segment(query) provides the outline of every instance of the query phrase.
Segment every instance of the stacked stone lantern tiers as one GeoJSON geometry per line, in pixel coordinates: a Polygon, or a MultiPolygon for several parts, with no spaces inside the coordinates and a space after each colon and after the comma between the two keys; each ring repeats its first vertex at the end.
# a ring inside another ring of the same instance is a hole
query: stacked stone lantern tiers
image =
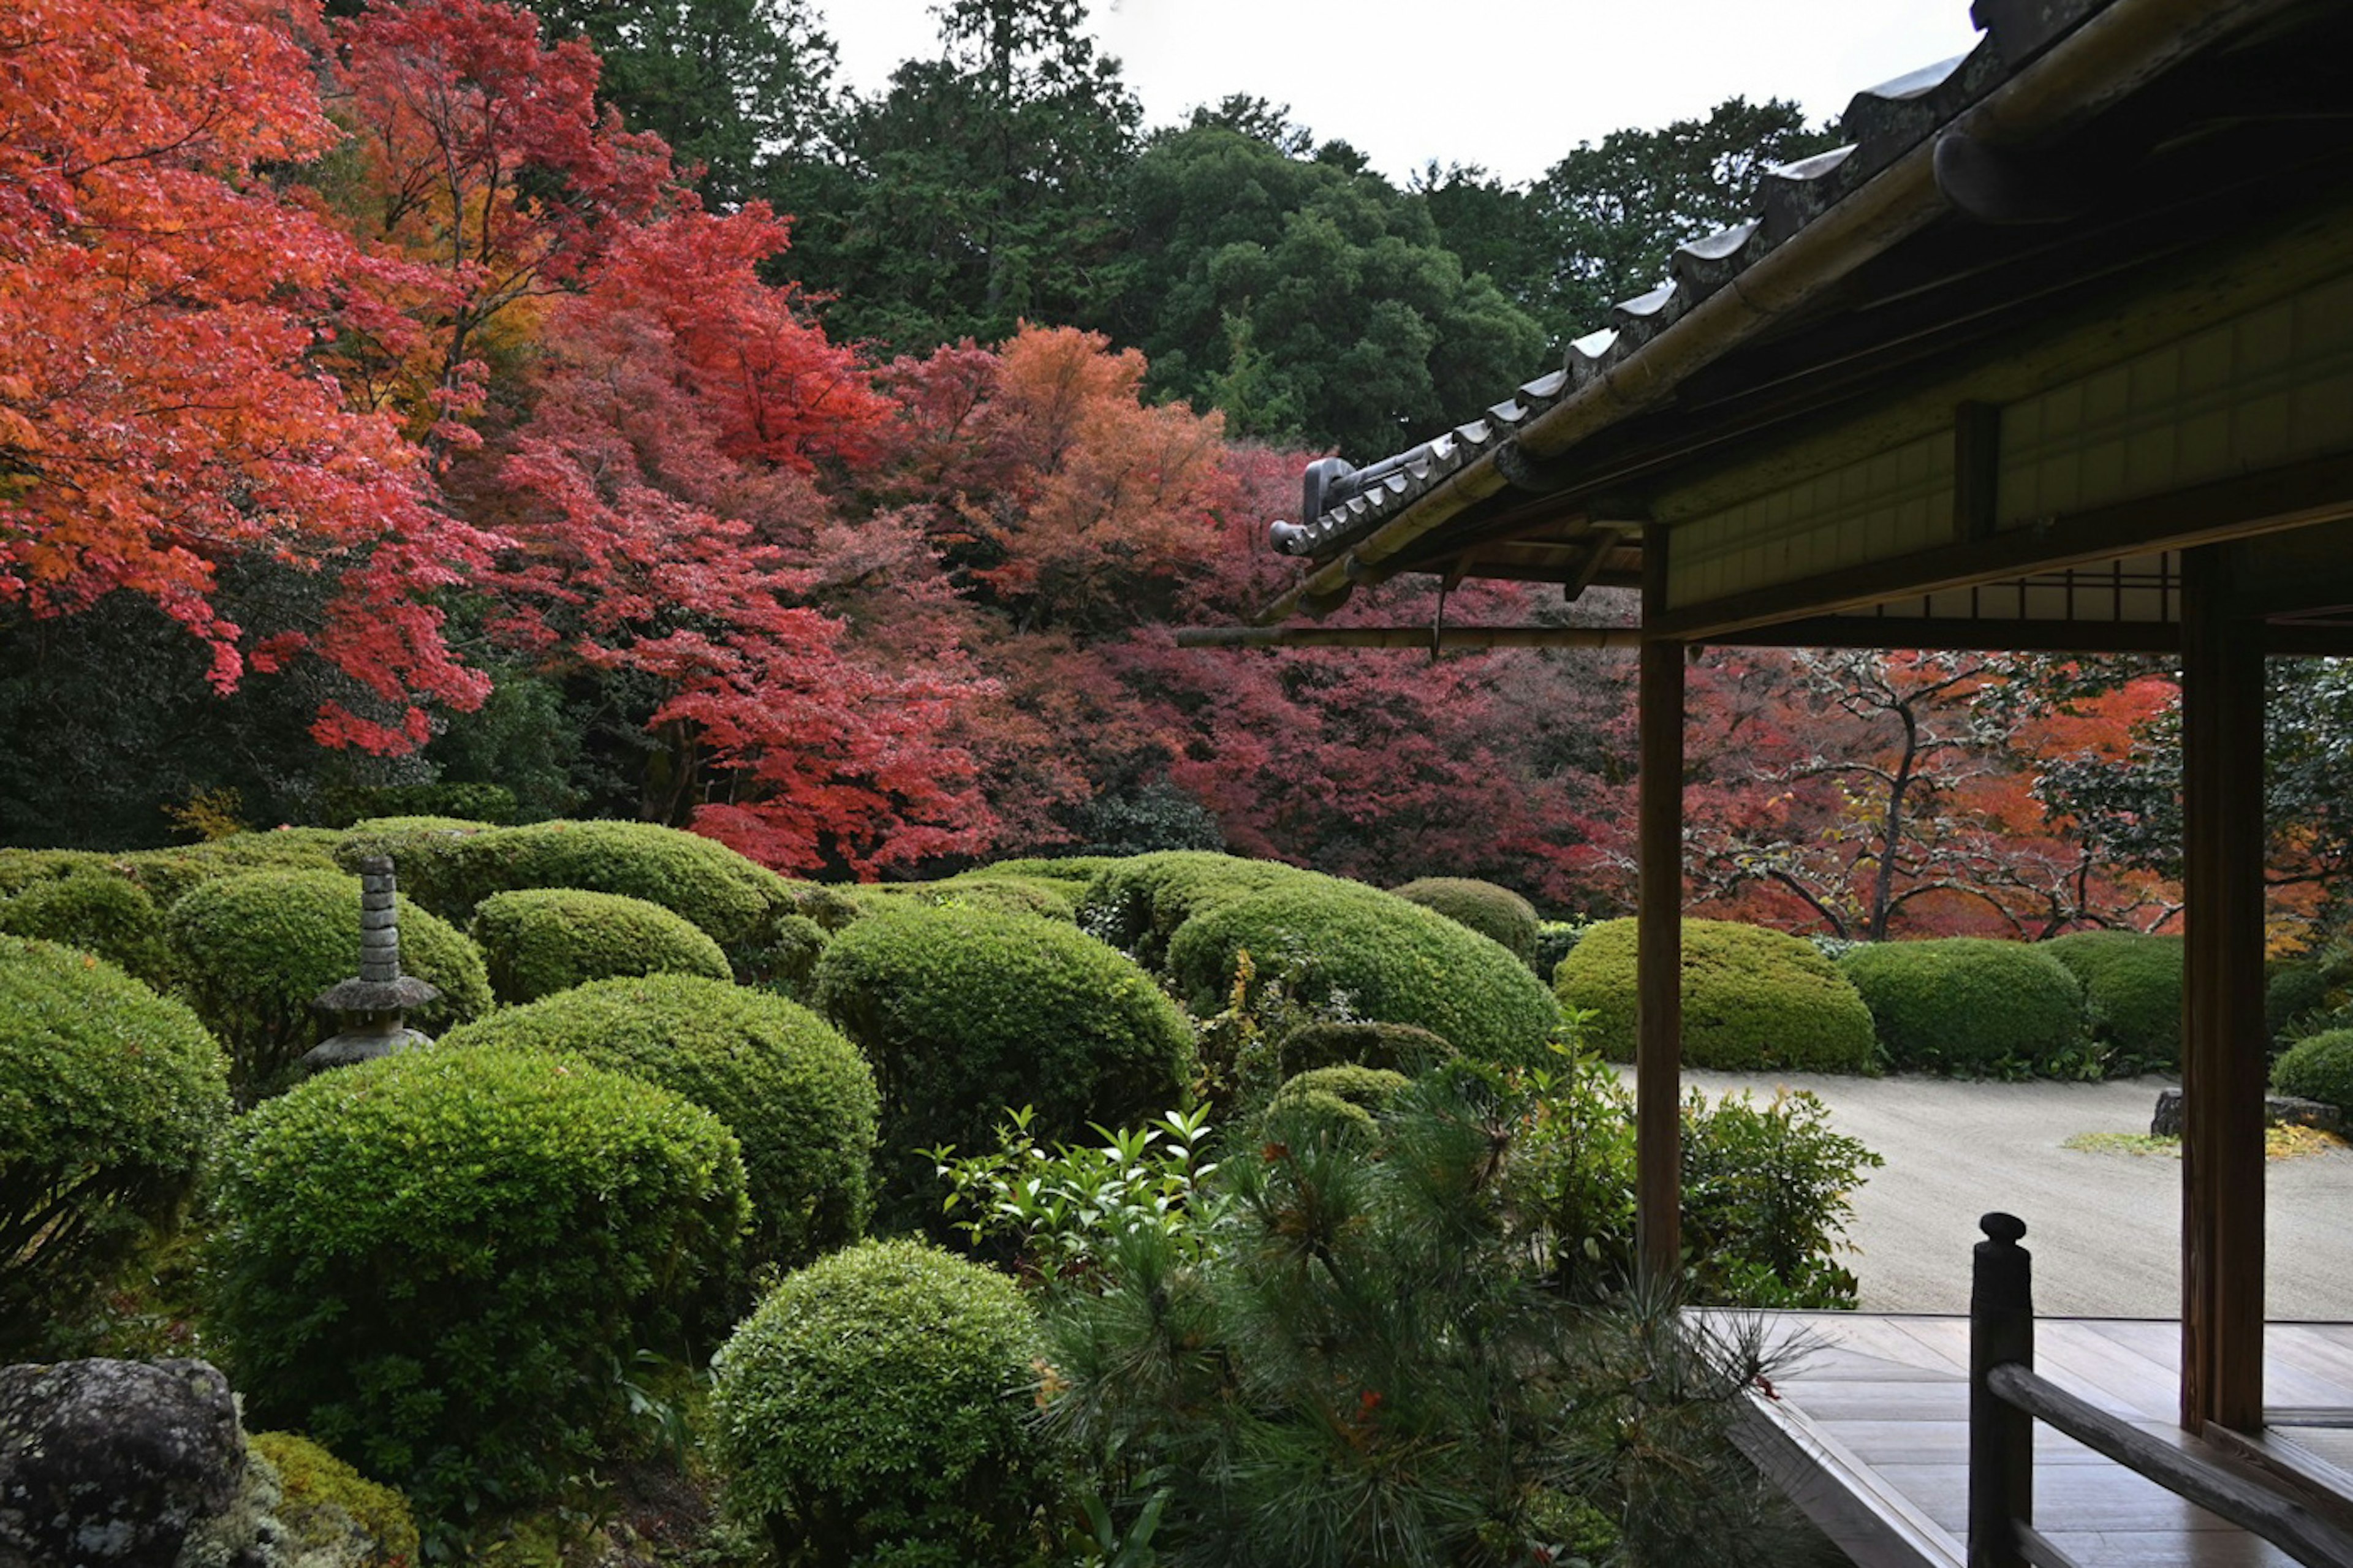
{"type": "Polygon", "coordinates": [[[429,1042],[429,1037],[406,1025],[405,1010],[435,1001],[441,994],[427,981],[401,973],[394,863],[389,857],[372,857],[361,860],[362,906],[358,974],[342,981],[320,994],[312,1005],[342,1017],[343,1030],[307,1052],[299,1065],[310,1073],[371,1059],[429,1042]]]}

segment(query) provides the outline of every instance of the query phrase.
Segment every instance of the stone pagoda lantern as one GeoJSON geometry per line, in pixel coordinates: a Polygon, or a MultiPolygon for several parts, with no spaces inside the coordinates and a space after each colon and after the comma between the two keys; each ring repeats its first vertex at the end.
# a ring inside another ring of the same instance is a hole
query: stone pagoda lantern
{"type": "Polygon", "coordinates": [[[388,856],[361,859],[362,905],[358,973],[319,994],[312,1005],[340,1016],[343,1029],[302,1056],[298,1066],[307,1074],[371,1059],[428,1043],[429,1037],[406,1025],[405,1010],[429,1003],[441,994],[431,984],[401,973],[394,863],[388,856]]]}

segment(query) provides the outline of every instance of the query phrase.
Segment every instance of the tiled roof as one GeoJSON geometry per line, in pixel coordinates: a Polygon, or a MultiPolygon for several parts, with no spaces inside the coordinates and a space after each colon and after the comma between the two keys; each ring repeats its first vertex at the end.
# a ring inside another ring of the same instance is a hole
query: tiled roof
{"type": "Polygon", "coordinates": [[[1357,542],[1446,479],[1488,455],[1500,453],[1529,422],[1640,353],[1646,344],[1904,155],[1915,150],[2063,37],[2107,5],[2111,0],[1976,0],[1970,14],[1984,36],[1970,53],[1905,75],[1855,95],[1839,122],[1846,145],[1767,172],[1757,215],[1743,223],[1679,247],[1668,261],[1669,277],[1655,289],[1612,307],[1609,324],[1570,343],[1561,368],[1531,381],[1476,418],[1398,455],[1356,470],[1330,458],[1310,468],[1301,521],[1274,523],[1270,537],[1279,552],[1323,562],[1357,542]]]}

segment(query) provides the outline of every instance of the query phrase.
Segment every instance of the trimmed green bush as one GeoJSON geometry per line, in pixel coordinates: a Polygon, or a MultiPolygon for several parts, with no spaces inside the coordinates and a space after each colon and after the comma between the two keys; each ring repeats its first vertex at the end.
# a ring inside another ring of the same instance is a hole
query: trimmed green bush
{"type": "Polygon", "coordinates": [[[2265,1023],[2275,1051],[2284,1050],[2299,1038],[2353,1022],[2353,954],[2341,950],[2286,957],[2267,964],[2265,1023]]]}
{"type": "Polygon", "coordinates": [[[758,965],[765,977],[765,984],[795,1000],[807,1001],[813,994],[814,973],[831,934],[813,918],[799,913],[778,916],[758,965]]]}
{"type": "MultiPolygon", "coordinates": [[[[357,879],[333,870],[249,873],[204,883],[172,907],[166,921],[177,987],[230,1054],[232,1085],[244,1103],[274,1090],[293,1062],[335,1026],[311,1006],[319,993],[357,972],[361,891],[357,879]]],[[[397,904],[404,970],[439,988],[440,999],[408,1015],[411,1026],[431,1035],[488,1011],[492,999],[481,954],[466,935],[402,898],[397,904]]]]}
{"type": "Polygon", "coordinates": [[[110,858],[110,864],[146,890],[158,907],[167,910],[194,888],[221,879],[267,871],[332,871],[335,835],[324,829],[282,828],[271,831],[241,833],[195,844],[126,853],[110,858]]]}
{"type": "Polygon", "coordinates": [[[726,982],[733,977],[725,955],[707,933],[660,906],[627,896],[569,889],[526,889],[493,895],[478,906],[468,932],[482,952],[491,989],[500,1002],[511,1005],[528,1002],[597,979],[659,973],[692,974],[726,982]]]}
{"type": "Polygon", "coordinates": [[[1168,946],[1170,977],[1198,1016],[1208,1016],[1225,1005],[1236,974],[1237,955],[1248,951],[1261,981],[1281,977],[1300,1003],[1379,1022],[1417,1026],[1440,1036],[1466,1056],[1496,1064],[1541,1062],[1560,1018],[1552,995],[1508,950],[1441,915],[1370,887],[1317,878],[1218,902],[1187,920],[1168,946]]]}
{"type": "Polygon", "coordinates": [[[0,933],[56,942],[92,952],[151,984],[161,984],[167,965],[163,913],[141,887],[102,870],[84,869],[62,878],[32,883],[0,905],[0,933]]]}
{"type": "Polygon", "coordinates": [[[2277,1093],[2326,1102],[2353,1111],[2353,1029],[2336,1029],[2311,1036],[2289,1048],[2274,1066],[2272,1084],[2277,1093]]]}
{"type": "Polygon", "coordinates": [[[2083,987],[2086,1016],[2093,1038],[2108,1046],[2116,1058],[2112,1070],[2171,1069],[2179,1064],[2182,998],[2183,943],[2179,937],[2116,931],[2073,932],[2040,944],[2042,949],[2067,967],[2083,987]]]}
{"type": "Polygon", "coordinates": [[[1334,1066],[1301,1072],[1285,1082],[1267,1104],[1268,1119],[1304,1118],[1308,1122],[1367,1132],[1374,1131],[1377,1117],[1411,1081],[1403,1074],[1391,1070],[1356,1066],[1334,1066]]]}
{"type": "Polygon", "coordinates": [[[626,1425],[627,1404],[616,1373],[641,1349],[681,1355],[737,1270],[737,1237],[748,1216],[738,1143],[714,1116],[675,1094],[573,1057],[491,1047],[414,1050],[318,1076],[250,1113],[224,1164],[212,1268],[215,1303],[209,1321],[250,1409],[265,1421],[297,1427],[403,1489],[426,1520],[453,1522],[482,1500],[518,1505],[545,1497],[626,1425]]]}
{"type": "Polygon", "coordinates": [[[1191,1026],[1145,973],[1120,953],[1068,925],[1039,918],[958,908],[895,910],[857,922],[834,937],[818,963],[816,1004],[860,1046],[874,1067],[882,1095],[881,1142],[893,1183],[931,1175],[911,1152],[947,1142],[970,1150],[990,1146],[1004,1110],[1029,1104],[1038,1111],[1032,1130],[1040,1142],[1076,1140],[1092,1122],[1118,1126],[1154,1114],[1179,1098],[1194,1060],[1191,1026]]]}
{"type": "Polygon", "coordinates": [[[987,876],[1009,876],[1046,879],[1074,886],[1080,895],[1101,874],[1120,862],[1122,858],[1108,856],[1071,856],[1068,857],[1021,858],[991,862],[965,874],[987,876]]]}
{"type": "Polygon", "coordinates": [[[47,942],[0,936],[0,1363],[33,1359],[51,1330],[74,1321],[121,1263],[176,1221],[229,1105],[221,1051],[191,1011],[88,953],[47,942]]]}
{"type": "Polygon", "coordinates": [[[0,847],[0,898],[13,896],[32,886],[90,869],[106,869],[113,864],[108,858],[92,851],[0,847]]]}
{"type": "Polygon", "coordinates": [[[794,909],[793,884],[718,842],[691,833],[650,824],[611,821],[555,822],[463,833],[438,826],[399,832],[366,823],[342,837],[337,858],[350,868],[366,853],[391,854],[403,890],[427,909],[451,921],[463,921],[491,894],[525,888],[570,888],[629,896],[660,905],[699,927],[727,951],[758,944],[775,915],[794,909]]]}
{"type": "Polygon", "coordinates": [[[1409,1025],[1360,1022],[1320,1022],[1299,1027],[1282,1038],[1278,1050],[1280,1071],[1293,1076],[1322,1068],[1353,1066],[1396,1070],[1413,1077],[1455,1056],[1454,1047],[1444,1038],[1426,1029],[1409,1025]]]}
{"type": "Polygon", "coordinates": [[[913,905],[934,907],[966,907],[1005,913],[1026,914],[1075,922],[1078,895],[1071,885],[1042,879],[971,873],[938,882],[860,885],[842,890],[863,912],[880,912],[913,905]]]}
{"type": "Polygon", "coordinates": [[[766,1525],[782,1563],[926,1568],[1026,1564],[1039,1559],[1031,1517],[1054,1498],[1052,1457],[1031,1417],[1039,1341],[1033,1311],[1007,1278],[919,1243],[870,1242],[828,1258],[785,1279],[716,1357],[712,1411],[717,1458],[734,1510],[766,1525]]]}
{"type": "Polygon", "coordinates": [[[503,1008],[444,1037],[443,1050],[494,1046],[566,1053],[669,1089],[718,1116],[740,1140],[754,1223],[746,1262],[794,1265],[860,1236],[870,1207],[870,1165],[876,1128],[877,1099],[872,1072],[854,1047],[815,1014],[786,999],[706,977],[663,974],[595,981],[522,1006],[503,1008]]]}
{"type": "Polygon", "coordinates": [[[1860,993],[1868,1007],[1883,1057],[1896,1070],[1978,1074],[2002,1069],[2048,1073],[2068,1071],[2084,1042],[2084,989],[2065,965],[2038,944],[1968,938],[1870,943],[1855,948],[1841,962],[1841,970],[1860,993]]]}
{"type": "Polygon", "coordinates": [[[264,1432],[250,1435],[248,1447],[270,1463],[280,1478],[280,1500],[273,1512],[283,1531],[294,1568],[408,1568],[417,1562],[420,1540],[407,1502],[397,1490],[369,1480],[314,1442],[293,1433],[264,1432]]]}
{"type": "Polygon", "coordinates": [[[1434,910],[1495,941],[1525,963],[1532,963],[1538,933],[1538,917],[1534,906],[1517,893],[1495,884],[1473,879],[1424,877],[1394,889],[1397,896],[1434,910]]]}
{"type": "MultiPolygon", "coordinates": [[[[1799,937],[1736,922],[1687,919],[1683,921],[1683,1058],[1689,1067],[1729,1071],[1776,1070],[1866,1073],[1876,1068],[1872,1017],[1855,989],[1829,961],[1799,937]]],[[[1584,1043],[1612,1061],[1632,1060],[1636,1045],[1636,921],[1620,918],[1590,927],[1556,970],[1555,985],[1562,1005],[1592,1014],[1583,1029],[1584,1043]]]]}
{"type": "Polygon", "coordinates": [[[1333,881],[1286,865],[1196,850],[1176,850],[1145,854],[1113,862],[1092,881],[1077,912],[1081,926],[1152,968],[1162,966],[1176,931],[1198,910],[1265,889],[1303,880],[1333,881]]]}

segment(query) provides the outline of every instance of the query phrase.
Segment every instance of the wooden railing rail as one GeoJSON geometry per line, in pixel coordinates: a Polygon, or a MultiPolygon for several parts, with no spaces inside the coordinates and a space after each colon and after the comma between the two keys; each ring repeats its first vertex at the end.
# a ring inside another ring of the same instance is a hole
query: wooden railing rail
{"type": "Polygon", "coordinates": [[[1976,1245],[1971,1302],[1968,1568],[2080,1568],[2074,1561],[2034,1527],[2032,1426],[2037,1419],[2239,1527],[2274,1543],[2311,1568],[2353,1568],[2353,1538],[2293,1496],[2264,1481],[2168,1443],[2063,1389],[2034,1372],[2030,1253],[2019,1244],[2027,1227],[2013,1215],[1991,1212],[1978,1222],[1988,1239],[1976,1245]]]}

